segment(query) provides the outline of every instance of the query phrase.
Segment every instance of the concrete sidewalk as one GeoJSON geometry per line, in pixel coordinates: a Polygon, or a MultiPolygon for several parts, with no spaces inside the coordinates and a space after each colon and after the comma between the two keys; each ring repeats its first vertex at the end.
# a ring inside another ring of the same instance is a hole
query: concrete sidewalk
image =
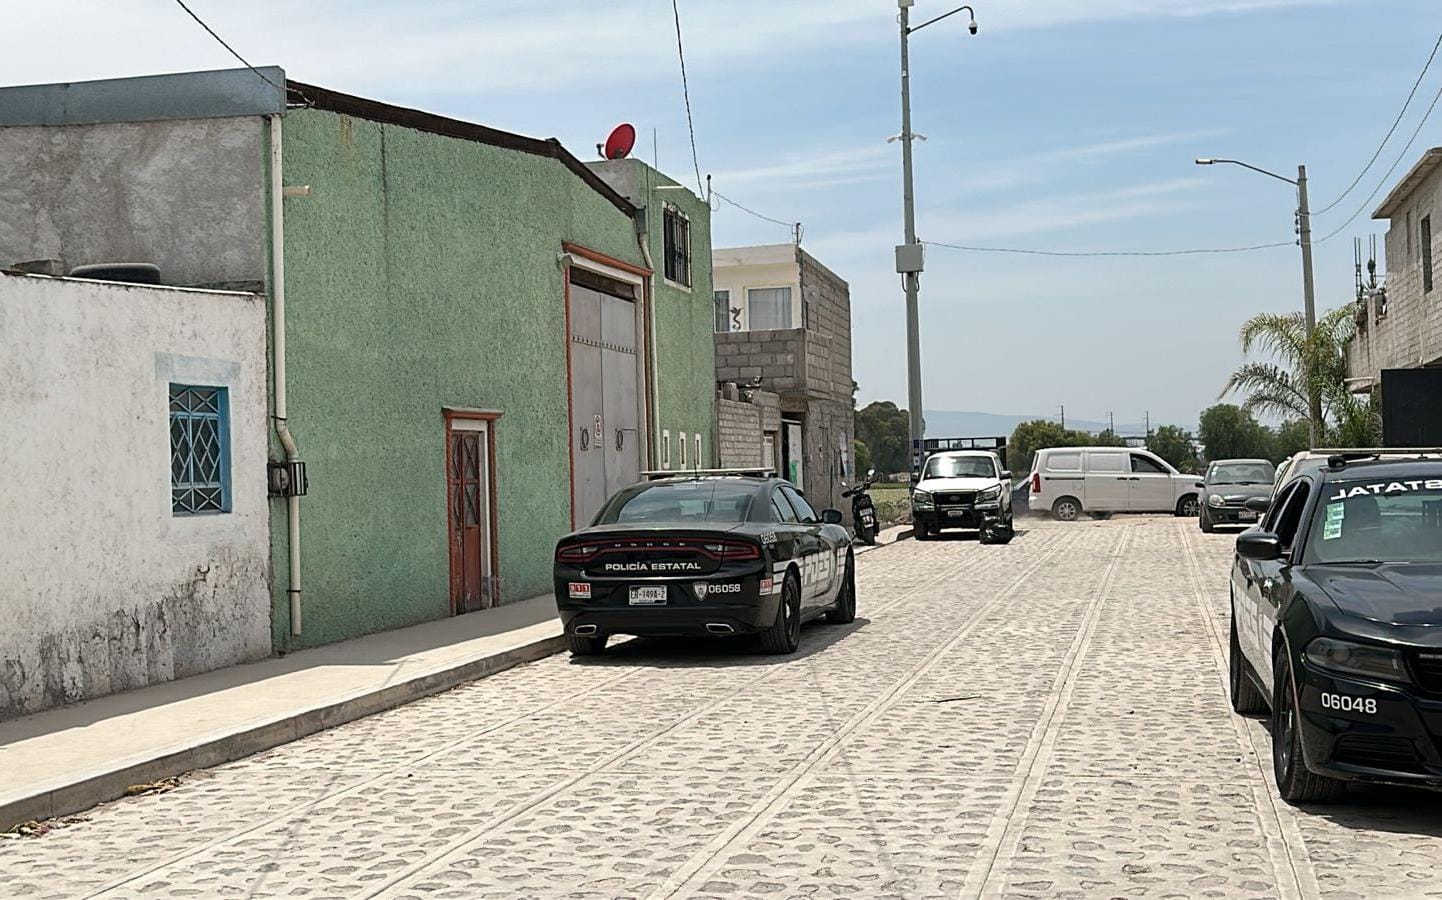
{"type": "Polygon", "coordinates": [[[366,637],[197,676],[0,723],[0,831],[21,822],[70,814],[125,795],[127,788],[237,759],[558,652],[564,644],[552,597],[544,596],[493,609],[366,637]]]}

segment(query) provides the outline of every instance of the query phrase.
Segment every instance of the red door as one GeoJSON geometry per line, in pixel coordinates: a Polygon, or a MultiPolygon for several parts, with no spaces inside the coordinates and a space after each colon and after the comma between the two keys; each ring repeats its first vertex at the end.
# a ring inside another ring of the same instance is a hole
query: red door
{"type": "Polygon", "coordinates": [[[451,609],[456,615],[494,606],[497,600],[493,575],[494,555],[494,537],[492,529],[491,454],[489,420],[451,420],[448,430],[448,497],[451,568],[451,609]]]}

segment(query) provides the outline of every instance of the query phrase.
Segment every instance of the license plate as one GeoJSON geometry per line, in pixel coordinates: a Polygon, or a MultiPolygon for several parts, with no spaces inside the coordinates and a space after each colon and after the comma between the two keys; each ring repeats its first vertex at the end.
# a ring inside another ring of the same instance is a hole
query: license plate
{"type": "Polygon", "coordinates": [[[668,589],[663,586],[631,586],[629,596],[629,605],[638,606],[665,605],[668,597],[668,589]]]}
{"type": "Polygon", "coordinates": [[[1253,522],[1257,520],[1259,514],[1248,511],[1239,513],[1238,517],[1238,521],[1243,522],[1253,522]]]}
{"type": "Polygon", "coordinates": [[[960,517],[964,516],[966,511],[958,509],[947,510],[947,515],[950,517],[960,517]]]}

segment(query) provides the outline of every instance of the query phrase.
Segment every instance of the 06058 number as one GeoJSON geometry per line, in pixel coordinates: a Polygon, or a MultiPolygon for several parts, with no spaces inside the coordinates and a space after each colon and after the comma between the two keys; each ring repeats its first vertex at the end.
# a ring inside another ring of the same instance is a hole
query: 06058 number
{"type": "Polygon", "coordinates": [[[1355,712],[1371,715],[1377,713],[1377,703],[1375,699],[1328,693],[1321,693],[1321,705],[1326,709],[1331,709],[1348,712],[1355,712]]]}

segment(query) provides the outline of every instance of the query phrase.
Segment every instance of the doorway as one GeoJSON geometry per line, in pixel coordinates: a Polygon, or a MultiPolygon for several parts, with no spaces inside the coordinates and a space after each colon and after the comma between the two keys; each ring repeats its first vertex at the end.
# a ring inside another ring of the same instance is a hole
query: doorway
{"type": "Polygon", "coordinates": [[[495,466],[494,425],[499,413],[461,410],[446,410],[446,448],[448,528],[450,559],[450,610],[454,616],[496,606],[500,601],[496,570],[498,565],[495,508],[495,466]]]}

